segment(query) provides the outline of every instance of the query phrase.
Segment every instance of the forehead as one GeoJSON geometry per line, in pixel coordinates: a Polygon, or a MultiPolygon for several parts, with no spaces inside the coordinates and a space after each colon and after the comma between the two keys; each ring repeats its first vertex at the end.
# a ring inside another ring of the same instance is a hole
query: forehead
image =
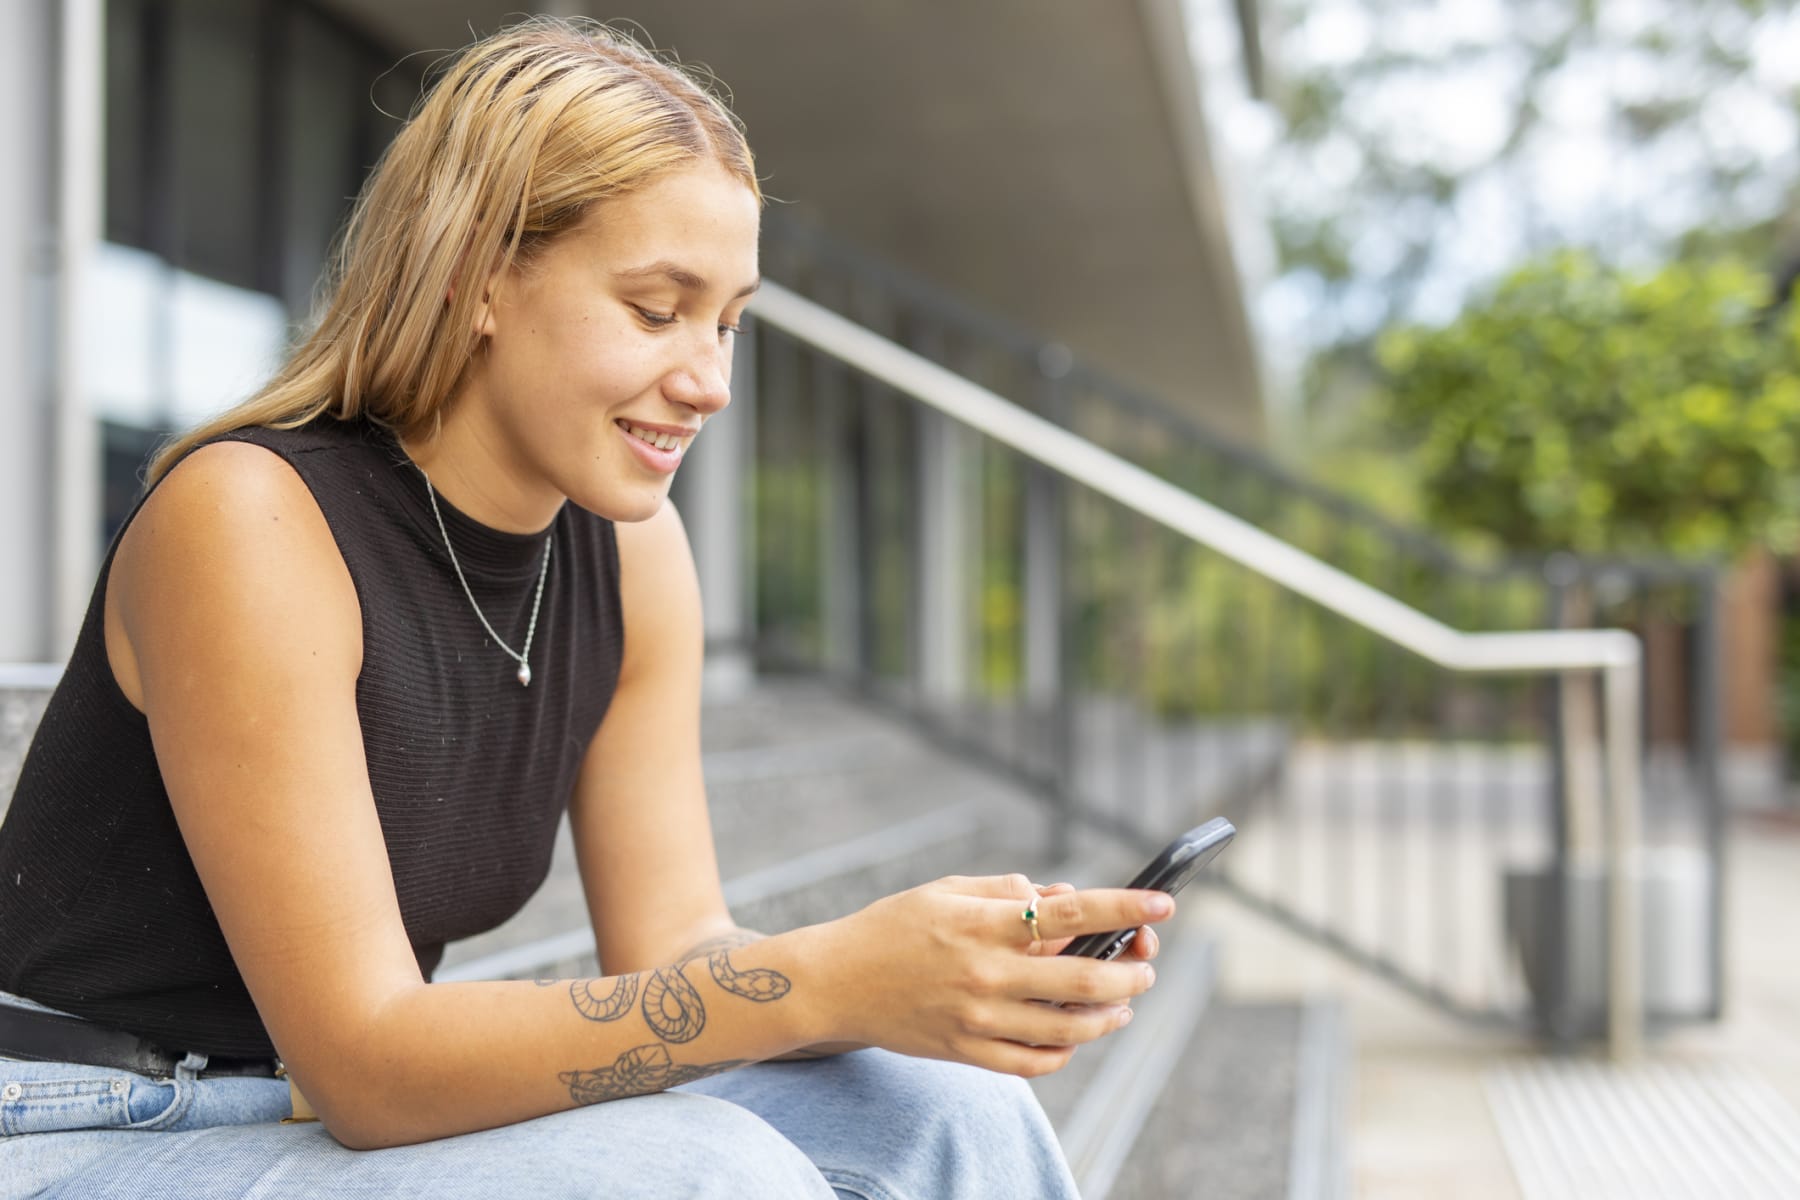
{"type": "Polygon", "coordinates": [[[588,252],[605,258],[611,269],[625,269],[655,261],[674,261],[707,278],[736,288],[756,275],[760,207],[751,189],[721,166],[705,163],[669,171],[625,195],[599,203],[587,215],[572,240],[581,243],[588,252]]]}

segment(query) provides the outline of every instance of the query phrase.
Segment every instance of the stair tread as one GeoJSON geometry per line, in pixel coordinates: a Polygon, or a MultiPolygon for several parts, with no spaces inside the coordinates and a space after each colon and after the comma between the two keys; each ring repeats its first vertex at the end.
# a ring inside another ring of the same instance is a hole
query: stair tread
{"type": "Polygon", "coordinates": [[[1176,1200],[1183,1197],[1230,1197],[1234,1200],[1288,1200],[1300,1061],[1300,1043],[1305,1005],[1300,1002],[1214,1000],[1137,1140],[1110,1193],[1110,1200],[1176,1200]]]}

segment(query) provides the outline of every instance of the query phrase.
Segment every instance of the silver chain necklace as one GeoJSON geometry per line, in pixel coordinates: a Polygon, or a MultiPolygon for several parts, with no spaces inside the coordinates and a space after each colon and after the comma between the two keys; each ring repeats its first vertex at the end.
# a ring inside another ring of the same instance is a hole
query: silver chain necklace
{"type": "Polygon", "coordinates": [[[427,487],[429,500],[453,568],[469,602],[484,629],[499,647],[519,664],[517,679],[522,686],[529,686],[532,676],[528,658],[537,622],[551,557],[552,539],[547,536],[529,624],[522,651],[515,652],[496,632],[483,613],[472,592],[455,554],[428,475],[421,468],[427,487]]]}

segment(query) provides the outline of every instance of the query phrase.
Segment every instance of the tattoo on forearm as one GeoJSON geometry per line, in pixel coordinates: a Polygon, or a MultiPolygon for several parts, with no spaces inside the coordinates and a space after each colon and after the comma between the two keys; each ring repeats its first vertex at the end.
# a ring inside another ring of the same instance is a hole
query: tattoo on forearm
{"type": "Polygon", "coordinates": [[[646,1044],[623,1052],[610,1067],[562,1072],[557,1077],[569,1087],[572,1099],[578,1104],[589,1104],[662,1090],[746,1065],[751,1060],[727,1060],[701,1065],[686,1065],[673,1062],[666,1047],[658,1044],[646,1044]]]}
{"type": "Polygon", "coordinates": [[[641,1009],[644,1018],[654,1032],[667,1041],[678,1044],[688,1042],[699,1036],[706,1024],[705,1006],[698,992],[684,975],[680,965],[654,970],[644,988],[641,1009]]]}
{"type": "MultiPolygon", "coordinates": [[[[775,1002],[788,994],[793,984],[783,973],[767,968],[738,969],[730,960],[730,950],[761,939],[762,935],[740,930],[703,942],[673,966],[609,979],[575,980],[569,984],[570,999],[583,1018],[600,1023],[620,1020],[637,1004],[648,1027],[666,1043],[683,1044],[698,1038],[706,1028],[708,1013],[700,993],[683,971],[687,963],[706,956],[711,977],[725,992],[759,1003],[775,1002]]],[[[623,1052],[610,1067],[559,1073],[575,1102],[584,1104],[660,1090],[744,1065],[751,1060],[727,1060],[693,1067],[672,1062],[666,1045],[648,1044],[623,1052]]]]}
{"type": "Polygon", "coordinates": [[[791,981],[784,975],[771,969],[757,968],[741,971],[734,968],[730,961],[728,951],[720,948],[708,956],[708,964],[715,982],[727,992],[759,1003],[765,1003],[781,999],[791,988],[791,981]]]}
{"type": "Polygon", "coordinates": [[[570,994],[577,1011],[588,1020],[605,1022],[619,1019],[628,1013],[637,997],[639,976],[633,974],[619,977],[612,981],[612,987],[603,995],[595,995],[594,986],[605,980],[578,980],[570,984],[570,994]]]}

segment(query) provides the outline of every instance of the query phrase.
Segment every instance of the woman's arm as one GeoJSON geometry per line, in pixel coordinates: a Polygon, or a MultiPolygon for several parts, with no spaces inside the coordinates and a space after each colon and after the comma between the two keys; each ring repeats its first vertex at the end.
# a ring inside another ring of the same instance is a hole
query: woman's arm
{"type": "MultiPolygon", "coordinates": [[[[1119,1003],[1148,985],[1144,965],[1036,958],[1021,952],[1017,880],[941,880],[840,920],[707,955],[683,966],[643,960],[604,979],[541,987],[529,982],[424,984],[403,927],[365,764],[355,698],[362,638],[355,589],[306,485],[272,453],[228,442],[197,451],[163,482],[130,528],[115,560],[107,595],[107,651],[125,694],[146,713],[178,823],[239,969],[284,1061],[334,1136],[355,1147],[401,1144],[499,1125],[590,1102],[634,1094],[820,1042],[855,1041],[1027,1073],[1056,1069],[1074,1046],[1116,1027],[1119,1003]],[[1099,1001],[1103,1007],[1073,1014],[1029,1003],[1032,997],[1099,1001]]],[[[1082,892],[1044,902],[1045,936],[1137,923],[1143,897],[1129,892],[1082,892]]]]}
{"type": "MultiPolygon", "coordinates": [[[[620,562],[624,649],[617,686],[601,728],[590,743],[569,809],[576,851],[600,960],[606,970],[628,971],[698,958],[754,942],[766,935],[736,927],[723,897],[701,766],[700,723],[704,625],[700,594],[685,529],[672,502],[647,521],[615,525],[620,562]]],[[[842,1043],[816,1049],[809,1056],[858,1048],[842,1043]]]]}

